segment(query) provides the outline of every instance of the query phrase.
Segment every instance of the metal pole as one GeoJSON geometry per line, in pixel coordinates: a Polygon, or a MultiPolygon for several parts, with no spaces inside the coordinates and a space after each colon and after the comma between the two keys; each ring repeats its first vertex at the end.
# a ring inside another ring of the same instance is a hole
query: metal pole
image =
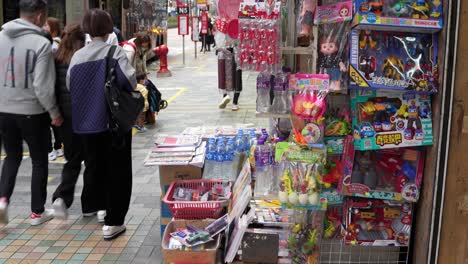
{"type": "Polygon", "coordinates": [[[195,60],[197,57],[197,41],[194,42],[195,48],[195,60]]]}
{"type": "Polygon", "coordinates": [[[183,35],[183,44],[182,42],[183,46],[183,63],[185,66],[185,35],[183,35]]]}

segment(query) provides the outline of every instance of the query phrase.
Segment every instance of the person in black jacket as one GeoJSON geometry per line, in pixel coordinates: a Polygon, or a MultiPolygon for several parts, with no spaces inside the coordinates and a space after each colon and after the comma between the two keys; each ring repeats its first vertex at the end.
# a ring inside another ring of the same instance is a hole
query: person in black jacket
{"type": "MultiPolygon", "coordinates": [[[[64,154],[67,162],[64,166],[62,173],[62,181],[56,190],[53,195],[53,205],[56,217],[64,219],[68,217],[67,209],[72,205],[74,197],[75,186],[81,170],[81,165],[84,158],[84,154],[83,143],[80,136],[74,133],[72,129],[72,120],[70,92],[67,88],[66,79],[70,61],[75,52],[83,47],[85,43],[85,35],[79,24],[68,24],[63,33],[63,38],[56,54],[55,60],[56,68],[56,90],[57,100],[61,111],[64,117],[64,122],[61,128],[61,133],[63,137],[64,149],[64,154]]],[[[83,212],[88,212],[91,205],[95,202],[88,199],[91,195],[87,195],[87,186],[84,186],[81,198],[83,212]]]]}

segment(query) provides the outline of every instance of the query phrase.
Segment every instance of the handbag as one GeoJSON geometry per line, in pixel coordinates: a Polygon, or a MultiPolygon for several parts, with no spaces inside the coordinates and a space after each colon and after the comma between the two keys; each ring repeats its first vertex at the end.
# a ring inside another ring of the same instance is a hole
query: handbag
{"type": "Polygon", "coordinates": [[[116,82],[115,69],[115,64],[112,59],[116,50],[117,46],[112,46],[109,51],[106,58],[107,70],[105,89],[105,95],[109,110],[109,128],[112,133],[118,136],[124,136],[132,129],[139,115],[144,110],[144,97],[139,91],[129,91],[118,86],[116,82]]]}

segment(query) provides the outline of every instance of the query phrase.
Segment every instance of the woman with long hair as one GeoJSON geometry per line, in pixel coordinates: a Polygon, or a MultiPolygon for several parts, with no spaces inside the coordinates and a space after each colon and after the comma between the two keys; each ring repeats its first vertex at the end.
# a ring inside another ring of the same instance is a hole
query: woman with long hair
{"type": "Polygon", "coordinates": [[[67,81],[71,96],[72,126],[74,133],[81,135],[83,144],[86,169],[84,176],[84,184],[90,191],[89,200],[94,201],[88,213],[104,210],[106,211],[105,222],[103,229],[103,237],[107,240],[115,238],[126,231],[125,218],[129,208],[132,190],[132,163],[131,148],[132,140],[131,129],[123,135],[116,135],[109,130],[109,118],[110,114],[106,100],[105,87],[108,65],[114,68],[113,84],[121,90],[134,91],[136,87],[135,70],[129,62],[122,48],[107,44],[106,40],[113,31],[113,24],[111,16],[105,11],[98,9],[91,9],[85,13],[82,23],[82,28],[85,33],[89,34],[92,39],[91,43],[76,52],[71,59],[67,77],[67,81]],[[120,144],[115,144],[118,140],[120,144]]]}
{"type": "MultiPolygon", "coordinates": [[[[65,219],[69,216],[67,210],[72,204],[74,199],[75,186],[81,170],[81,165],[84,159],[84,152],[83,143],[80,135],[74,133],[72,127],[72,111],[70,91],[67,87],[67,74],[71,60],[76,51],[84,47],[85,43],[85,35],[79,24],[74,23],[66,26],[63,33],[63,37],[55,56],[56,74],[56,89],[57,101],[64,118],[64,122],[60,129],[60,133],[63,137],[64,149],[64,154],[67,161],[63,168],[61,182],[54,193],[52,199],[56,218],[65,219]]],[[[84,185],[81,198],[82,208],[84,216],[88,216],[97,214],[93,205],[95,196],[91,194],[94,190],[87,185],[84,185]]],[[[99,222],[103,222],[105,211],[97,212],[99,222]]],[[[86,177],[90,170],[85,170],[86,177]]]]}
{"type": "Polygon", "coordinates": [[[151,51],[152,45],[151,38],[147,33],[143,32],[139,32],[134,36],[136,37],[129,40],[123,44],[123,49],[126,54],[128,59],[136,71],[136,75],[148,74],[146,65],[147,57],[147,53],[151,51]]]}

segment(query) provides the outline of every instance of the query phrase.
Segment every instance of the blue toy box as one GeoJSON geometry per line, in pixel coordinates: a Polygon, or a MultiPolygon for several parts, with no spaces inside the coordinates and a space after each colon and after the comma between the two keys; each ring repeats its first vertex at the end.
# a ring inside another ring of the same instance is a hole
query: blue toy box
{"type": "Polygon", "coordinates": [[[429,95],[410,93],[398,93],[390,91],[380,90],[355,90],[351,92],[351,105],[353,118],[354,144],[356,150],[374,150],[391,148],[425,146],[433,144],[433,140],[431,102],[429,95]]]}
{"type": "Polygon", "coordinates": [[[355,15],[353,21],[353,26],[360,29],[371,29],[404,32],[416,32],[433,33],[439,31],[443,28],[443,19],[442,12],[443,6],[441,0],[354,0],[354,11],[355,15]]]}
{"type": "Polygon", "coordinates": [[[439,77],[437,54],[438,44],[436,35],[426,34],[408,33],[381,31],[359,30],[352,30],[351,35],[350,70],[350,88],[371,89],[387,89],[413,91],[419,93],[436,93],[439,85],[438,81],[439,77]]]}

